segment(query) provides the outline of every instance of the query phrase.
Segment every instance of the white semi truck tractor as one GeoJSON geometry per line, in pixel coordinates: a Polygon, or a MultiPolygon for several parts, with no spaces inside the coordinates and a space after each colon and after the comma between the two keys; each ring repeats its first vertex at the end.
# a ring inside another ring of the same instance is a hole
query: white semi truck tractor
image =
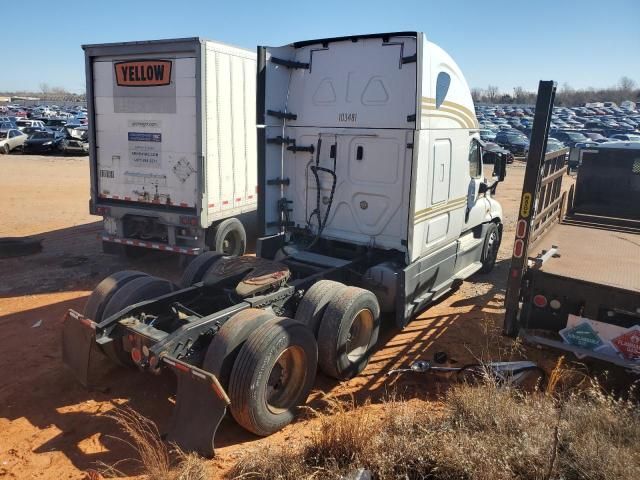
{"type": "Polygon", "coordinates": [[[492,194],[505,173],[506,158],[492,153],[495,178],[488,180],[483,177],[483,151],[469,88],[458,66],[443,50],[415,31],[310,40],[275,48],[259,46],[257,83],[258,221],[263,234],[257,243],[257,256],[228,257],[216,252],[201,253],[186,269],[179,285],[138,272],[121,271],[105,279],[90,296],[84,313],[70,311],[64,325],[64,359],[83,383],[89,382],[91,350],[100,350],[117,363],[156,373],[168,367],[178,375],[176,406],[167,437],[184,448],[212,456],[215,432],[228,407],[236,422],[257,435],[269,435],[291,422],[313,386],[317,370],[340,381],[361,373],[376,348],[381,319],[386,317],[401,329],[422,309],[475,272],[489,272],[494,266],[502,232],[502,209],[492,194]]]}

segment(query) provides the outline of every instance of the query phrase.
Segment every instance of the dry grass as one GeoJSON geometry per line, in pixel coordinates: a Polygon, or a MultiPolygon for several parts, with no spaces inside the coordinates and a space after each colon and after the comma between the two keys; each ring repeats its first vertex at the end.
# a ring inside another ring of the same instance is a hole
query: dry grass
{"type": "MultiPolygon", "coordinates": [[[[594,479],[607,480],[640,478],[640,415],[635,404],[606,394],[596,385],[560,395],[536,392],[529,395],[489,383],[478,386],[461,384],[452,388],[444,398],[445,410],[440,416],[429,415],[418,402],[387,401],[381,413],[367,406],[357,408],[332,402],[326,412],[316,412],[318,428],[308,441],[295,450],[289,445],[281,448],[249,452],[230,473],[230,477],[264,479],[341,478],[359,468],[368,468],[376,479],[481,479],[485,480],[530,479],[594,479]]],[[[565,375],[560,364],[552,379],[556,389],[565,375]]]]}
{"type": "MultiPolygon", "coordinates": [[[[210,478],[204,460],[195,454],[184,452],[175,446],[169,447],[163,441],[155,423],[129,408],[117,408],[110,416],[121,428],[130,440],[121,439],[135,450],[138,458],[133,460],[139,464],[143,473],[142,478],[153,480],[204,480],[210,478]]],[[[117,477],[128,476],[118,469],[118,465],[112,465],[103,467],[103,475],[111,477],[117,477]]]]}

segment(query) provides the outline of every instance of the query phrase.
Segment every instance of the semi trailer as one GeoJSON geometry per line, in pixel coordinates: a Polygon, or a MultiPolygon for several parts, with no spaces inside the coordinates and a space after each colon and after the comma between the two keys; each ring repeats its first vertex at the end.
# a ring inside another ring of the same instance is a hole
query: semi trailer
{"type": "Polygon", "coordinates": [[[256,56],[254,52],[199,38],[183,38],[167,40],[84,45],[87,89],[90,149],[90,213],[103,217],[104,230],[101,234],[104,250],[110,253],[138,254],[144,249],[167,251],[193,256],[210,249],[237,256],[245,252],[246,230],[237,216],[255,211],[257,203],[256,186],[255,100],[256,56]]]}
{"type": "Polygon", "coordinates": [[[577,155],[582,161],[573,185],[567,188],[562,185],[568,167],[562,150],[544,155],[556,86],[553,82],[541,82],[532,134],[531,153],[527,163],[505,302],[506,310],[504,328],[507,335],[522,337],[526,342],[574,353],[580,358],[598,359],[638,372],[640,367],[640,142],[611,142],[580,148],[577,155]]]}
{"type": "Polygon", "coordinates": [[[281,47],[258,47],[257,104],[259,223],[262,231],[255,256],[230,257],[218,252],[201,253],[188,265],[178,285],[135,271],[121,271],[103,280],[91,294],[83,313],[69,311],[64,323],[63,357],[84,385],[91,381],[91,351],[99,350],[116,363],[155,373],[169,368],[178,376],[176,404],[167,437],[185,449],[212,456],[215,432],[228,407],[237,423],[256,435],[269,435],[290,423],[312,389],[317,371],[341,381],[361,373],[376,347],[382,317],[402,328],[421,310],[476,272],[489,272],[494,266],[502,232],[502,209],[493,196],[505,174],[506,156],[490,153],[495,177],[487,181],[483,175],[483,150],[470,91],[461,71],[449,55],[419,32],[398,32],[301,41],[281,47]]]}

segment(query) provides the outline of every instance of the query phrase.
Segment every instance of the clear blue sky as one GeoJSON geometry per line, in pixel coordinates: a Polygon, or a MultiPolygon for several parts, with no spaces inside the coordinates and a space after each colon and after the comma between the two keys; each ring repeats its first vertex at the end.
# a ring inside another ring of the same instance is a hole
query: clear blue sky
{"type": "Polygon", "coordinates": [[[498,85],[503,92],[511,92],[515,85],[534,91],[539,79],[552,79],[578,88],[612,86],[625,74],[640,84],[640,0],[480,0],[424,0],[418,1],[386,0],[256,1],[152,0],[86,0],[78,2],[31,0],[24,11],[20,3],[12,2],[16,14],[4,18],[2,32],[5,47],[0,70],[0,90],[38,89],[41,82],[79,92],[85,89],[82,44],[199,36],[253,49],[259,44],[275,46],[299,40],[342,35],[404,30],[424,31],[428,38],[448,51],[459,64],[472,87],[485,87],[489,84],[498,85]]]}

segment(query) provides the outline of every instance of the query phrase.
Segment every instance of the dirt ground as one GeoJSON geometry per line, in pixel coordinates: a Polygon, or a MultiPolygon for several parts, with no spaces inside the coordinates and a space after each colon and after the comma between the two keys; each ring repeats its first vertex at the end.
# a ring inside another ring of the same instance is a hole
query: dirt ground
{"type": "MultiPolygon", "coordinates": [[[[34,235],[43,239],[43,252],[27,257],[0,260],[0,369],[4,377],[0,385],[0,478],[85,478],[87,469],[100,469],[100,464],[112,464],[134,456],[131,448],[118,438],[123,435],[105,414],[118,405],[128,405],[157,423],[162,432],[170,416],[175,382],[171,374],[156,377],[118,368],[112,368],[101,382],[104,387],[90,392],[78,385],[62,364],[60,343],[63,315],[70,308],[82,311],[88,294],[102,278],[120,269],[137,269],[177,281],[181,273],[177,258],[156,251],[135,261],[103,254],[97,235],[101,228],[100,219],[88,214],[89,174],[87,157],[44,157],[21,155],[0,155],[0,237],[34,235]]],[[[438,395],[446,389],[449,380],[432,375],[391,378],[385,375],[390,368],[408,365],[417,359],[431,359],[435,351],[446,351],[452,365],[474,362],[479,356],[498,355],[505,342],[498,333],[502,321],[504,292],[524,170],[522,164],[510,165],[506,182],[498,187],[497,196],[504,209],[505,232],[496,267],[490,275],[475,275],[458,289],[424,312],[402,332],[385,329],[379,349],[361,376],[341,384],[319,375],[310,403],[316,406],[324,393],[354,398],[359,403],[378,403],[391,393],[424,402],[425,408],[439,409],[438,395]]],[[[273,445],[285,445],[309,434],[311,420],[301,419],[275,435],[262,440],[244,431],[228,418],[223,421],[216,438],[217,456],[210,464],[216,477],[249,448],[273,445]]],[[[125,474],[134,476],[140,472],[134,461],[117,465],[125,474]]],[[[533,350],[528,355],[542,362],[543,356],[533,350]]],[[[554,363],[547,355],[546,363],[554,363]]]]}

